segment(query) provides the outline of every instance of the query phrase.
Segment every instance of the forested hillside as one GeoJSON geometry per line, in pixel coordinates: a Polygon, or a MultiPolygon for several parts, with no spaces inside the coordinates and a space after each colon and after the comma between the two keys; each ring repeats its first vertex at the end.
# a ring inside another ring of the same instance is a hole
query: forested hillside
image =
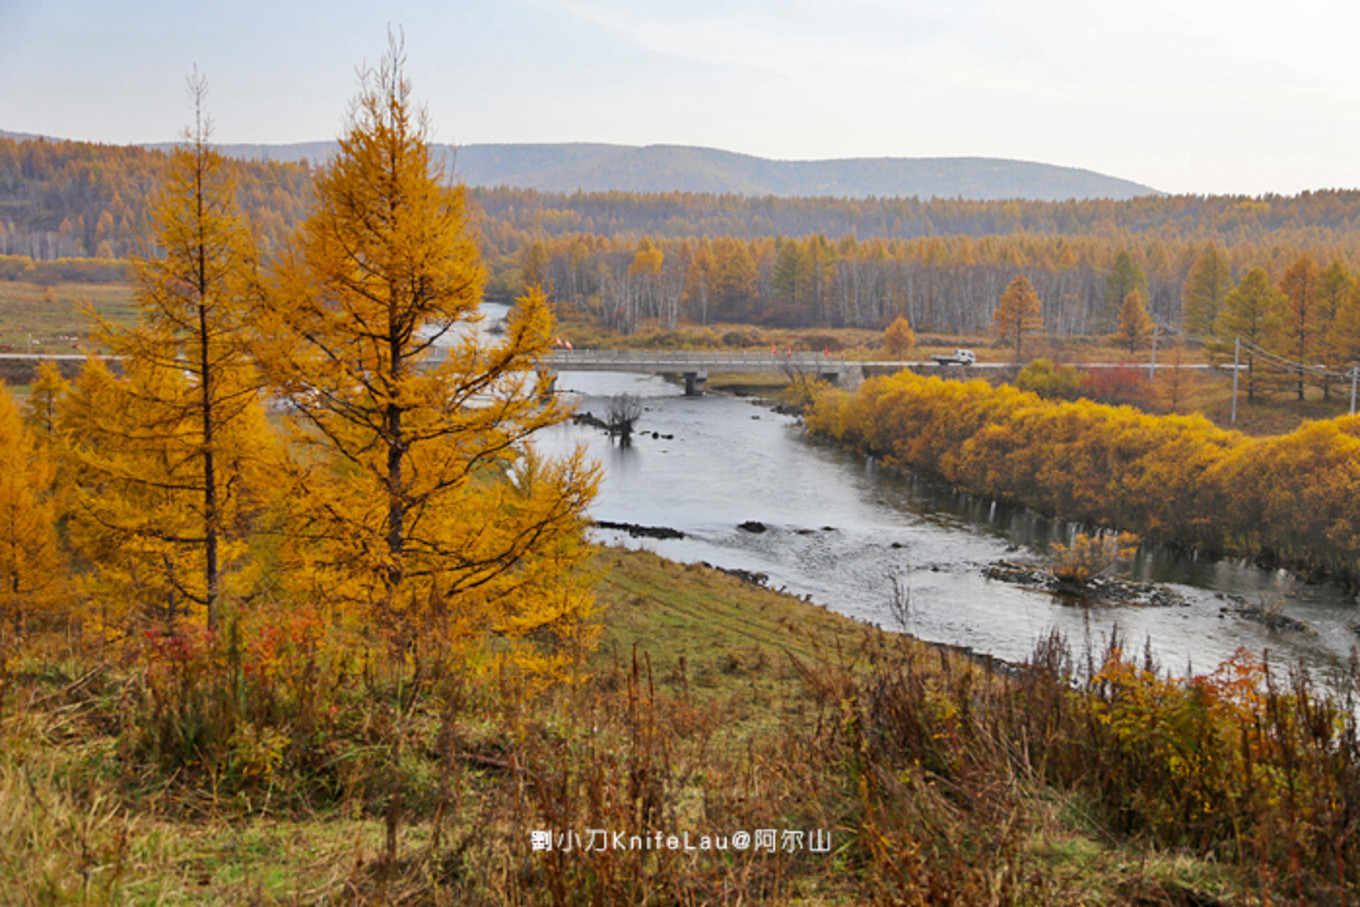
{"type": "Polygon", "coordinates": [[[1360,220],[1360,190],[1312,192],[1294,196],[1150,196],[1122,201],[1103,199],[1058,202],[969,200],[960,198],[787,198],[695,193],[546,193],[533,190],[473,189],[472,194],[490,217],[519,229],[551,235],[587,233],[678,238],[727,235],[743,238],[820,233],[832,237],[907,239],[927,236],[1032,234],[1112,237],[1137,235],[1166,242],[1215,240],[1228,246],[1284,233],[1290,242],[1326,243],[1347,234],[1360,220]]]}
{"type": "MultiPolygon", "coordinates": [[[[64,258],[121,258],[143,251],[143,242],[151,235],[148,203],[167,174],[168,153],[136,147],[38,139],[20,140],[0,136],[0,255],[24,256],[43,261],[64,258]]],[[[239,202],[265,249],[275,249],[281,237],[308,211],[311,195],[311,172],[304,164],[232,161],[228,164],[239,202]]]]}
{"type": "MultiPolygon", "coordinates": [[[[1256,198],[1186,196],[1056,202],[897,198],[800,198],[692,193],[554,193],[505,188],[470,190],[474,222],[491,275],[488,294],[508,299],[541,282],[558,302],[628,331],[648,322],[669,328],[682,320],[759,322],[793,326],[881,326],[901,312],[917,329],[956,333],[985,332],[998,296],[1016,274],[1025,274],[1042,300],[1045,329],[1061,336],[1110,330],[1125,295],[1137,289],[1152,316],[1167,325],[1184,323],[1197,262],[1212,262],[1226,270],[1211,291],[1210,313],[1190,317],[1196,335],[1210,332],[1229,288],[1258,266],[1272,284],[1305,255],[1337,275],[1360,271],[1360,191],[1332,191],[1256,198]]],[[[0,137],[0,257],[0,278],[24,275],[29,260],[121,258],[137,251],[148,232],[147,198],[165,170],[166,155],[158,150],[0,137]]],[[[231,164],[239,204],[267,255],[310,208],[311,168],[304,162],[236,161],[231,164]]],[[[1335,302],[1308,318],[1328,320],[1338,311],[1335,302]]]]}

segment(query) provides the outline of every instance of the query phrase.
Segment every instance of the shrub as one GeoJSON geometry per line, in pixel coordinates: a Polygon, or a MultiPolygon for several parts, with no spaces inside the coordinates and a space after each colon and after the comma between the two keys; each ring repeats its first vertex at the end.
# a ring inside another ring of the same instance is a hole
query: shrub
{"type": "Polygon", "coordinates": [[[724,346],[731,347],[745,348],[760,345],[760,336],[755,330],[739,331],[733,330],[723,334],[721,340],[724,346]]]}
{"type": "Polygon", "coordinates": [[[1131,364],[1122,364],[1108,368],[1091,369],[1082,376],[1080,394],[1095,402],[1114,406],[1127,405],[1144,408],[1149,401],[1151,381],[1141,367],[1131,364]]]}
{"type": "Polygon", "coordinates": [[[1121,561],[1126,561],[1136,553],[1140,537],[1132,533],[1122,532],[1117,534],[1105,533],[1091,536],[1080,532],[1070,547],[1053,542],[1052,549],[1056,562],[1052,568],[1053,575],[1062,582],[1077,585],[1084,584],[1096,576],[1104,574],[1121,561]]]}
{"type": "Polygon", "coordinates": [[[1082,378],[1074,367],[1067,365],[1056,368],[1050,359],[1041,358],[1033,361],[1020,371],[1015,381],[1016,387],[1022,390],[1032,392],[1045,399],[1074,400],[1081,394],[1082,378]]]}

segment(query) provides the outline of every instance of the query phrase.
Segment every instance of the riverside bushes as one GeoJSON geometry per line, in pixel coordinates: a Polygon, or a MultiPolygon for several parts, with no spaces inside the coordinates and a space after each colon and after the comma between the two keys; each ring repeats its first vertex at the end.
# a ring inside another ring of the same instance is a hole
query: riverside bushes
{"type": "Polygon", "coordinates": [[[1360,569],[1360,416],[1308,423],[1288,435],[1256,439],[1217,428],[1201,416],[1153,416],[1128,407],[1047,400],[1009,386],[993,387],[981,381],[962,383],[904,372],[867,381],[855,395],[833,391],[823,394],[806,417],[810,431],[882,459],[889,466],[931,473],[975,492],[1066,518],[1136,531],[1148,539],[1186,544],[1223,552],[1252,555],[1328,573],[1353,583],[1360,569]]]}
{"type": "MultiPolygon", "coordinates": [[[[1030,664],[1017,670],[981,671],[903,647],[880,658],[871,674],[832,673],[825,689],[842,704],[837,731],[859,804],[859,840],[866,849],[866,884],[880,903],[1067,903],[1055,887],[1058,866],[1037,867],[1025,858],[1035,850],[1062,851],[1050,833],[1036,837],[1028,798],[1075,794],[1089,825],[1118,840],[1139,840],[1153,852],[1177,852],[1238,869],[1263,904],[1283,896],[1300,903],[1349,903],[1360,885],[1360,756],[1353,708],[1357,674],[1355,664],[1336,678],[1337,696],[1322,695],[1302,668],[1283,676],[1244,650],[1209,674],[1177,680],[1127,657],[1117,636],[1100,652],[1073,653],[1064,640],[1053,635],[1040,643],[1030,664]]],[[[1121,903],[1203,904],[1238,903],[1244,893],[1188,891],[1179,884],[1131,878],[1117,884],[1121,903]]],[[[1100,869],[1117,877],[1115,865],[1100,869]]]]}

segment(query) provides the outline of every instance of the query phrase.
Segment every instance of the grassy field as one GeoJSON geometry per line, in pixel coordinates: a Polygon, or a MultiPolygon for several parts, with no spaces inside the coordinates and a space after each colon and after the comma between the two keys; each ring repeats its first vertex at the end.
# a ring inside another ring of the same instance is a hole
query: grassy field
{"type": "Polygon", "coordinates": [[[57,283],[50,286],[21,281],[0,281],[0,352],[74,352],[88,338],[90,327],[84,313],[87,306],[103,317],[116,322],[130,322],[133,317],[131,305],[132,288],[130,284],[69,282],[57,283]]]}
{"type": "MultiPolygon", "coordinates": [[[[435,836],[452,843],[486,832],[489,846],[511,834],[527,843],[527,827],[507,833],[503,804],[492,799],[517,736],[549,724],[556,734],[581,733],[580,718],[594,717],[597,726],[617,721],[619,698],[640,697],[684,721],[662,728],[667,768],[687,759],[695,772],[725,768],[754,755],[768,756],[781,727],[813,707],[791,659],[807,661],[861,644],[864,628],[842,617],[751,586],[706,567],[677,565],[646,553],[605,549],[596,563],[604,633],[588,667],[589,681],[501,713],[501,704],[485,701],[467,706],[460,730],[464,755],[467,776],[462,814],[450,816],[437,833],[431,815],[404,818],[391,840],[387,819],[358,802],[317,809],[252,796],[226,796],[208,784],[185,786],[146,767],[131,775],[119,767],[119,740],[101,731],[101,717],[126,680],[100,675],[96,683],[80,684],[71,674],[88,677],[90,653],[74,651],[55,639],[39,659],[30,651],[22,663],[41,670],[6,670],[0,687],[0,903],[463,903],[427,878],[439,870],[435,836]],[[497,835],[477,820],[501,826],[497,835]]],[[[821,866],[838,903],[852,903],[850,878],[837,879],[828,858],[821,866]]],[[[689,798],[704,786],[697,778],[679,798],[689,798]]]]}
{"type": "Polygon", "coordinates": [[[1228,861],[1121,829],[1097,797],[1080,787],[1047,782],[1037,749],[1005,742],[1000,708],[1008,696],[1023,696],[1042,714],[1059,690],[1015,677],[950,650],[888,635],[702,566],[679,565],[645,552],[604,549],[596,562],[604,634],[586,669],[574,683],[530,695],[493,678],[443,677],[419,696],[371,682],[353,696],[332,698],[326,736],[310,740],[286,724],[238,727],[228,760],[204,752],[171,770],[131,722],[148,681],[130,663],[104,660],[69,636],[30,639],[10,652],[0,679],[0,901],[9,904],[851,904],[878,903],[1204,904],[1252,903],[1273,887],[1228,861]],[[828,852],[573,852],[531,850],[530,831],[590,828],[716,835],[761,828],[827,831],[828,852]],[[310,761],[293,751],[304,744],[327,755],[310,761]]]}

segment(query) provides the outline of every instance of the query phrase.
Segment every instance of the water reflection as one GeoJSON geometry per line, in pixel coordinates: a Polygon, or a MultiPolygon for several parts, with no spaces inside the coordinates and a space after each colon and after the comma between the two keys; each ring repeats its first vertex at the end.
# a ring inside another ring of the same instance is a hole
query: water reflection
{"type": "Polygon", "coordinates": [[[684,398],[681,388],[656,377],[605,373],[563,373],[558,387],[579,397],[580,407],[602,415],[611,394],[637,393],[647,404],[631,449],[622,450],[594,429],[561,425],[542,440],[549,449],[562,452],[582,440],[607,468],[594,515],[601,520],[678,528],[688,536],[677,540],[637,540],[618,533],[603,533],[609,542],[649,548],[675,560],[707,562],[769,574],[772,584],[864,620],[888,625],[893,576],[910,589],[910,631],[923,638],[967,646],[1011,660],[1028,657],[1036,641],[1055,627],[1075,642],[1100,646],[1115,627],[1140,650],[1146,637],[1162,664],[1208,669],[1242,646],[1320,665],[1348,654],[1356,638],[1349,626],[1358,620],[1355,597],[1331,586],[1308,586],[1278,571],[1261,570],[1242,562],[1210,559],[1179,549],[1145,546],[1131,567],[1135,578],[1172,584],[1190,603],[1187,608],[1099,607],[984,578],[982,568],[999,559],[1039,560],[1054,542],[1070,543],[1079,526],[1044,518],[1024,508],[969,495],[920,478],[900,476],[828,444],[807,438],[793,420],[734,397],[684,398]],[[1283,602],[1284,613],[1310,626],[1310,632],[1271,629],[1225,609],[1240,606],[1227,595],[1240,596],[1249,604],[1283,602]],[[769,531],[752,534],[736,527],[749,519],[765,523],[769,531]]]}

